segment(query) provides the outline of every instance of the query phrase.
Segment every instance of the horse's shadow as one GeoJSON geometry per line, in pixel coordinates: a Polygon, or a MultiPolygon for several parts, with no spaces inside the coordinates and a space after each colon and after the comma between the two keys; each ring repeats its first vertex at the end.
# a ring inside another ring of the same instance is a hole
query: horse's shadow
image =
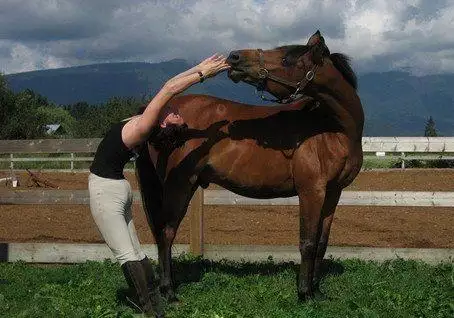
{"type": "MultiPolygon", "coordinates": [[[[227,274],[239,277],[244,277],[250,275],[254,275],[259,274],[265,276],[271,276],[287,270],[292,270],[296,276],[299,272],[299,265],[293,262],[281,263],[276,264],[272,262],[253,263],[225,261],[213,261],[202,259],[195,262],[176,259],[173,263],[173,275],[176,289],[179,285],[189,283],[198,282],[202,279],[203,275],[210,272],[227,274]]],[[[327,259],[322,261],[321,270],[321,279],[322,279],[328,276],[334,276],[341,275],[344,271],[344,267],[340,262],[327,259]]]]}

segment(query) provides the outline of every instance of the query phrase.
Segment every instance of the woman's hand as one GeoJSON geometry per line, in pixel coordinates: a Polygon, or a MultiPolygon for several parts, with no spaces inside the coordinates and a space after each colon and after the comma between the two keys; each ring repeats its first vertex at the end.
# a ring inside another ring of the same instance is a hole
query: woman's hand
{"type": "Polygon", "coordinates": [[[231,67],[226,62],[226,58],[221,55],[215,54],[208,58],[203,61],[198,65],[192,69],[190,74],[183,76],[179,75],[167,81],[161,91],[163,95],[168,95],[172,96],[179,93],[183,91],[200,80],[199,76],[196,72],[201,72],[203,77],[207,78],[211,77],[231,67]]]}
{"type": "Polygon", "coordinates": [[[222,55],[220,55],[216,53],[210,57],[201,62],[197,67],[197,70],[201,72],[205,78],[208,78],[214,76],[219,73],[231,67],[226,62],[226,58],[222,55]]]}

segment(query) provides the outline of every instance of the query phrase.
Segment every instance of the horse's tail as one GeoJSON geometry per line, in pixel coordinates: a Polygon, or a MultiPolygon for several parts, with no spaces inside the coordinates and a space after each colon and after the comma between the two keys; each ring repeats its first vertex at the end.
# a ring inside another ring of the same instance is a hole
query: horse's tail
{"type": "Polygon", "coordinates": [[[153,217],[161,211],[162,206],[163,186],[156,172],[156,169],[151,159],[148,148],[148,143],[145,143],[140,149],[135,162],[135,172],[141,195],[143,209],[144,209],[150,227],[154,232],[155,225],[154,227],[153,217]]]}

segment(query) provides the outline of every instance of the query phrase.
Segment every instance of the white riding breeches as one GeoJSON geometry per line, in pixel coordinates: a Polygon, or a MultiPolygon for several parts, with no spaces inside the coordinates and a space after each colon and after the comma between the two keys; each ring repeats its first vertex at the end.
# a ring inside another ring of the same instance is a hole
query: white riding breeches
{"type": "Polygon", "coordinates": [[[115,257],[121,265],[128,261],[135,261],[144,259],[146,255],[142,251],[140,245],[132,218],[132,203],[133,199],[131,187],[129,183],[126,179],[117,180],[100,177],[90,172],[89,179],[90,209],[94,220],[103,238],[115,257]]]}

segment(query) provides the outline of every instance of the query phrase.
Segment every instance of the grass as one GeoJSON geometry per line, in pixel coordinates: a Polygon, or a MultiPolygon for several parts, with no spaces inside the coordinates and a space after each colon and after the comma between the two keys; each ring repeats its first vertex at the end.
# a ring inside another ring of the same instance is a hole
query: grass
{"type": "MultiPolygon", "coordinates": [[[[175,261],[176,280],[179,285],[177,290],[181,303],[167,307],[167,317],[227,318],[248,317],[254,318],[267,317],[432,317],[454,317],[454,264],[443,264],[432,266],[421,262],[398,260],[383,263],[367,262],[355,260],[339,261],[328,260],[325,265],[325,276],[321,284],[321,290],[328,296],[328,300],[302,303],[297,300],[295,280],[297,267],[291,263],[276,265],[271,262],[254,264],[250,263],[214,262],[185,258],[175,261]]],[[[22,263],[0,264],[0,305],[2,317],[131,317],[134,312],[117,298],[117,291],[127,287],[118,265],[108,261],[60,266],[39,266],[22,263]]]]}

